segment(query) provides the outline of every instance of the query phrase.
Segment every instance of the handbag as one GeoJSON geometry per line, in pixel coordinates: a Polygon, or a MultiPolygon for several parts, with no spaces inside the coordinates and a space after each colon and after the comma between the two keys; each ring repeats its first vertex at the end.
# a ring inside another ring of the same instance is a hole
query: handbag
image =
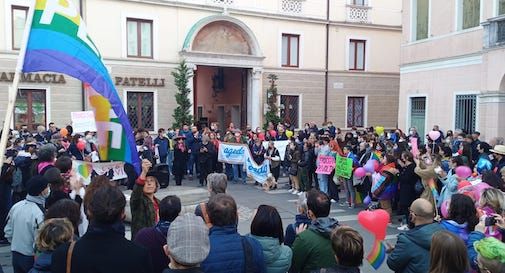
{"type": "Polygon", "coordinates": [[[72,241],[67,252],[66,263],[66,273],[71,273],[71,261],[75,244],[76,244],[76,241],[72,241]]]}

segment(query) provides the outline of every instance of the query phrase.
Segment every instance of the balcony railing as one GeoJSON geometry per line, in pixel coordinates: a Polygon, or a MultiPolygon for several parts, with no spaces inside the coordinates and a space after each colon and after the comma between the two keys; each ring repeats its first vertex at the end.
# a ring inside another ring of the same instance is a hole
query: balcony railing
{"type": "Polygon", "coordinates": [[[484,48],[490,48],[502,46],[505,46],[505,15],[502,16],[491,18],[482,24],[484,28],[484,48]]]}
{"type": "Polygon", "coordinates": [[[348,22],[359,23],[369,23],[371,22],[370,17],[370,12],[371,7],[367,6],[355,5],[347,5],[347,20],[348,22]]]}
{"type": "Polygon", "coordinates": [[[228,6],[229,6],[233,5],[234,1],[232,0],[206,0],[206,3],[210,5],[228,6]]]}

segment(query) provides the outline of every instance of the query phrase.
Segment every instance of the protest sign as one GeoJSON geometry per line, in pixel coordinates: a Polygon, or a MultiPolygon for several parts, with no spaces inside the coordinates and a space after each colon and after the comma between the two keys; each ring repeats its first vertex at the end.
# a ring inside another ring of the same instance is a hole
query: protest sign
{"type": "Polygon", "coordinates": [[[88,131],[93,131],[93,132],[97,131],[94,113],[93,111],[84,111],[80,112],[71,112],[72,127],[73,127],[74,132],[81,133],[88,131]]]}
{"type": "Polygon", "coordinates": [[[321,155],[318,158],[318,165],[316,171],[316,173],[321,174],[330,174],[333,170],[335,167],[335,157],[331,156],[327,156],[321,155]]]}
{"type": "MultiPolygon", "coordinates": [[[[275,148],[279,151],[279,154],[281,161],[284,161],[286,151],[287,147],[288,146],[290,141],[286,140],[281,140],[279,141],[273,141],[274,143],[275,148]]],[[[265,149],[268,149],[268,145],[269,141],[263,141],[263,143],[262,144],[265,149]]]]}
{"type": "Polygon", "coordinates": [[[353,160],[350,158],[343,157],[339,156],[336,157],[335,172],[335,176],[340,177],[347,178],[345,179],[350,179],[352,175],[353,160]]]}
{"type": "Polygon", "coordinates": [[[258,165],[250,156],[247,156],[246,161],[246,170],[247,174],[251,176],[254,180],[260,183],[264,183],[267,180],[269,172],[270,172],[269,167],[269,162],[268,160],[264,160],[262,164],[258,165]]]}
{"type": "Polygon", "coordinates": [[[93,177],[100,175],[104,175],[113,180],[117,180],[127,178],[127,174],[124,170],[124,162],[115,162],[99,163],[95,163],[83,161],[73,160],[72,168],[78,176],[84,180],[84,184],[88,185],[93,177]]]}
{"type": "Polygon", "coordinates": [[[247,145],[245,144],[223,143],[221,143],[219,148],[218,157],[218,161],[230,164],[244,164],[246,156],[246,154],[250,153],[247,145]]]}

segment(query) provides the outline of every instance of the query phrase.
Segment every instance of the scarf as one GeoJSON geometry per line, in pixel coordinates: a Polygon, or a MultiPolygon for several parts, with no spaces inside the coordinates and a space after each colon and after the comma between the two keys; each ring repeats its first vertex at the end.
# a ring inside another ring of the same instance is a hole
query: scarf
{"type": "Polygon", "coordinates": [[[42,170],[48,166],[53,166],[53,163],[51,162],[40,162],[37,167],[37,170],[39,174],[40,174],[42,170]]]}

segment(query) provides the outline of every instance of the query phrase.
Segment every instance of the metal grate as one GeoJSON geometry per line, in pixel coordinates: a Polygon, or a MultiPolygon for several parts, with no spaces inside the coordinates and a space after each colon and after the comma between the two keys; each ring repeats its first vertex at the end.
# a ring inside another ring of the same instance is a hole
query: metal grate
{"type": "Polygon", "coordinates": [[[234,1],[232,0],[209,0],[207,1],[211,3],[211,4],[218,5],[223,5],[227,6],[232,5],[234,1]]]}
{"type": "Polygon", "coordinates": [[[128,117],[133,128],[143,128],[149,130],[154,130],[154,96],[152,92],[127,92],[127,107],[128,117]]]}
{"type": "Polygon", "coordinates": [[[291,13],[301,13],[302,11],[302,1],[300,0],[282,0],[281,5],[281,10],[282,12],[291,13]]]}
{"type": "Polygon", "coordinates": [[[423,140],[422,136],[424,136],[425,132],[426,110],[426,97],[412,97],[410,103],[411,101],[410,120],[410,126],[416,128],[419,135],[423,140]]]}
{"type": "Polygon", "coordinates": [[[364,127],[364,97],[348,97],[347,106],[347,127],[364,127]]]}
{"type": "Polygon", "coordinates": [[[281,105],[280,109],[281,111],[280,116],[283,122],[285,123],[289,123],[296,128],[299,128],[299,96],[293,96],[281,95],[281,100],[280,98],[281,105]]]}
{"type": "Polygon", "coordinates": [[[456,95],[455,114],[455,129],[462,129],[468,132],[473,132],[476,128],[476,113],[477,99],[477,95],[456,95]]]}
{"type": "Polygon", "coordinates": [[[362,23],[369,23],[370,20],[369,15],[369,8],[365,6],[348,6],[347,11],[347,21],[351,22],[362,23]]]}

